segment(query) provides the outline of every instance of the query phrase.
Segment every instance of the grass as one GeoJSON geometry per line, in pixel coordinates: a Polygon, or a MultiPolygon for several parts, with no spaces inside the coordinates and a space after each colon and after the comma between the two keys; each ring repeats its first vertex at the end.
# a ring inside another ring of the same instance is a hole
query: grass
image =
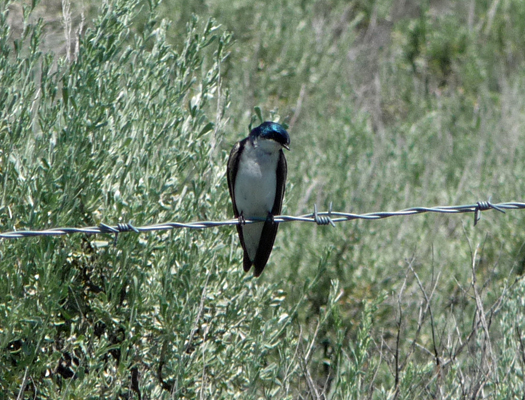
{"type": "MultiPolygon", "coordinates": [[[[493,201],[523,200],[524,4],[516,0],[497,2],[425,2],[417,6],[389,1],[275,2],[140,2],[136,0],[87,5],[3,3],[0,18],[0,218],[2,231],[124,222],[138,224],[230,218],[231,211],[224,173],[228,153],[233,143],[246,135],[254,107],[261,107],[265,118],[288,122],[292,140],[284,213],[312,212],[313,206],[360,213],[408,207],[471,203],[491,197],[493,201]],[[69,9],[72,15],[63,26],[56,17],[69,9]]],[[[471,216],[429,215],[339,224],[336,229],[297,223],[282,225],[269,264],[260,280],[242,273],[239,241],[231,228],[120,235],[115,246],[110,235],[3,240],[0,246],[0,399],[19,398],[389,398],[521,398],[523,391],[523,240],[520,211],[504,214],[486,212],[475,228],[471,216]]]]}

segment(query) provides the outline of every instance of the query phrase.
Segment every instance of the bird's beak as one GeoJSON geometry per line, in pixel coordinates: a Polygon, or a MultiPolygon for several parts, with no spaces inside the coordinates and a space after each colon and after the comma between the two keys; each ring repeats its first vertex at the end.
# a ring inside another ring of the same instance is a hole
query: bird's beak
{"type": "Polygon", "coordinates": [[[282,147],[283,147],[287,150],[290,151],[290,149],[289,145],[283,144],[282,147]]]}

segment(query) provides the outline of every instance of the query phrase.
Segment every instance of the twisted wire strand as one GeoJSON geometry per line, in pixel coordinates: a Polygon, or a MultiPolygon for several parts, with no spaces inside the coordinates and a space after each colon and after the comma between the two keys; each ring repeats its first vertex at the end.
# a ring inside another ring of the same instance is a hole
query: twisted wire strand
{"type": "MultiPolygon", "coordinates": [[[[482,211],[493,209],[505,214],[505,210],[525,209],[525,203],[519,202],[509,202],[493,204],[489,201],[481,201],[474,204],[451,206],[423,207],[414,207],[392,212],[378,212],[359,214],[332,211],[332,204],[327,212],[318,212],[315,204],[313,213],[296,216],[280,215],[274,217],[275,222],[281,223],[294,221],[299,222],[312,222],[322,226],[330,224],[335,227],[335,223],[348,221],[356,219],[375,220],[398,216],[406,216],[425,213],[443,213],[447,214],[468,213],[474,213],[474,226],[479,221],[482,211]]],[[[136,227],[129,223],[120,223],[114,226],[104,224],[94,227],[75,228],[69,227],[40,230],[25,230],[0,233],[0,239],[13,239],[40,236],[59,236],[77,233],[90,234],[114,234],[116,240],[119,233],[130,232],[140,233],[171,230],[180,228],[199,229],[240,224],[242,223],[249,224],[264,221],[266,218],[253,218],[242,221],[234,219],[220,221],[200,221],[187,223],[171,222],[136,227]]]]}

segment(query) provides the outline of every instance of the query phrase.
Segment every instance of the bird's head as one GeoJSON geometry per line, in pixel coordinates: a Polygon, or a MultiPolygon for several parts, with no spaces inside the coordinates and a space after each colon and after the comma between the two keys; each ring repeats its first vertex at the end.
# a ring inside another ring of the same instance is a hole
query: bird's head
{"type": "Polygon", "coordinates": [[[249,136],[254,146],[274,147],[276,151],[284,148],[289,150],[290,138],[288,133],[283,126],[277,123],[267,121],[252,130],[249,136]]]}

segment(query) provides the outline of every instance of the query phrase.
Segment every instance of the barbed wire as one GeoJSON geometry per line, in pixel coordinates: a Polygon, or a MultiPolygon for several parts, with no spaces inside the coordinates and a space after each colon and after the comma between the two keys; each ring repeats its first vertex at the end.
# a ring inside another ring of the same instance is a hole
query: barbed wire
{"type": "MultiPolygon", "coordinates": [[[[378,212],[362,214],[358,214],[332,211],[332,203],[327,212],[318,212],[315,204],[313,213],[297,216],[279,215],[274,217],[274,221],[280,223],[296,221],[303,222],[312,222],[322,226],[330,224],[335,227],[335,223],[358,219],[375,220],[398,216],[405,216],[426,213],[443,213],[447,214],[468,213],[474,213],[474,224],[475,226],[481,217],[481,212],[492,209],[505,213],[504,210],[525,209],[525,203],[519,202],[509,202],[493,204],[489,201],[481,201],[474,204],[451,206],[423,207],[414,207],[392,212],[378,212]]],[[[243,224],[248,224],[265,221],[265,218],[252,218],[248,219],[231,219],[223,221],[202,221],[185,223],[177,222],[169,222],[138,227],[134,226],[130,223],[120,223],[114,226],[104,224],[94,227],[74,228],[70,227],[41,230],[36,231],[30,230],[15,231],[0,233],[0,239],[14,239],[26,237],[45,236],[59,236],[77,233],[90,234],[115,234],[115,242],[119,233],[130,232],[140,233],[158,231],[165,231],[179,228],[202,229],[214,227],[243,224]]]]}

